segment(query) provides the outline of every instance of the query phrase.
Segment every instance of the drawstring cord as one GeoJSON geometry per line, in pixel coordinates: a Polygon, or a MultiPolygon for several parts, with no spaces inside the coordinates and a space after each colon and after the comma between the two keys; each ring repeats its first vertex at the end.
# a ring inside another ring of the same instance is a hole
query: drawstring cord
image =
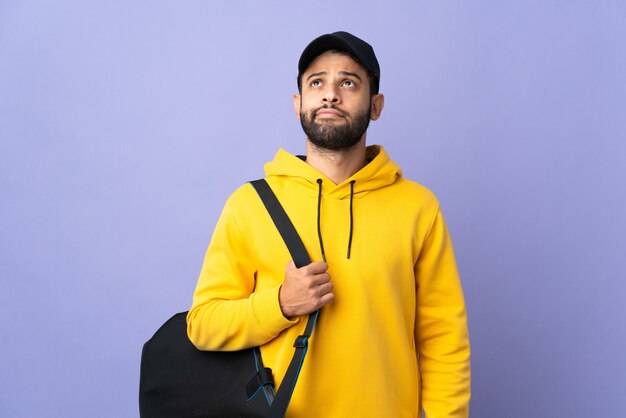
{"type": "MultiPolygon", "coordinates": [[[[322,179],[317,179],[318,187],[318,196],[317,219],[317,226],[318,238],[320,246],[321,253],[323,261],[326,262],[326,258],[325,253],[321,231],[321,211],[322,189],[322,179]]],[[[350,221],[349,238],[347,252],[347,259],[350,259],[353,233],[353,208],[354,188],[355,180],[350,181],[350,194],[349,213],[350,221]]]]}
{"type": "Polygon", "coordinates": [[[323,262],[326,262],[326,258],[325,253],[322,237],[321,230],[321,208],[322,188],[322,178],[317,179],[318,186],[318,195],[317,226],[318,238],[323,262]]]}
{"type": "Polygon", "coordinates": [[[349,207],[350,215],[350,224],[349,237],[347,253],[347,259],[350,259],[353,230],[353,206],[354,188],[355,180],[350,181],[350,203],[349,207]]]}

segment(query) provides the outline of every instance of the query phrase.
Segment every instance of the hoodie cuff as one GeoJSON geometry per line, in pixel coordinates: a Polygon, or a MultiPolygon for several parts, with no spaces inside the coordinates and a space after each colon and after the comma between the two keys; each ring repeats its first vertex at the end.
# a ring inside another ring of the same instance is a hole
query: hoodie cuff
{"type": "Polygon", "coordinates": [[[252,299],[252,309],[256,319],[262,328],[274,336],[278,335],[283,330],[299,322],[299,316],[292,320],[286,319],[280,308],[279,301],[279,295],[280,285],[278,287],[261,291],[255,292],[252,299]]]}

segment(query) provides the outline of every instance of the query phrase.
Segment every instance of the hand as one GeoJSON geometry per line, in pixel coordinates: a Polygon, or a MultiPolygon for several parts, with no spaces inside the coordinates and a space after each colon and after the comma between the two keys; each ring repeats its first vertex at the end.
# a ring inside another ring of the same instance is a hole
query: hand
{"type": "Polygon", "coordinates": [[[326,272],[329,266],[324,262],[314,262],[301,268],[297,268],[292,260],[286,266],[285,279],[279,291],[279,304],[284,316],[288,318],[299,316],[307,315],[321,308],[334,300],[333,286],[330,280],[330,276],[326,272]]]}

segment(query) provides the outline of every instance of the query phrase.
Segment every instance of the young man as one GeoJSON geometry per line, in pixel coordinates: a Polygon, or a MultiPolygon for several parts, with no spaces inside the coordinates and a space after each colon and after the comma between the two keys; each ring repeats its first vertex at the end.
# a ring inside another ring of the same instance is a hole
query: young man
{"type": "Polygon", "coordinates": [[[380,118],[385,98],[378,92],[380,71],[372,46],[347,32],[337,32],[314,39],[303,52],[299,62],[298,86],[300,93],[294,95],[295,111],[307,136],[305,157],[296,157],[281,149],[265,168],[267,180],[293,222],[314,262],[297,270],[255,190],[247,183],[228,199],[209,246],[188,317],[188,336],[198,348],[208,350],[235,350],[260,345],[265,365],[273,369],[278,386],[293,355],[293,342],[304,330],[307,314],[322,309],[287,415],[296,418],[338,418],[357,417],[390,418],[420,418],[422,407],[427,418],[467,417],[470,394],[470,355],[464,301],[450,239],[435,196],[423,186],[403,178],[400,170],[380,146],[365,146],[368,121],[380,118]]]}

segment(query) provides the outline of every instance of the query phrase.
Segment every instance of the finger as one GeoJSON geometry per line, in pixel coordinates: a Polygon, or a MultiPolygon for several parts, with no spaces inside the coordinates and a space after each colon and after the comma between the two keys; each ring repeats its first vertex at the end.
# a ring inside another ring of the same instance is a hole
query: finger
{"type": "Polygon", "coordinates": [[[310,275],[318,274],[327,271],[328,267],[327,263],[323,262],[313,262],[308,265],[301,268],[306,273],[310,275]]]}
{"type": "Polygon", "coordinates": [[[291,260],[287,263],[286,267],[286,271],[296,270],[297,268],[293,260],[291,260]]]}
{"type": "Polygon", "coordinates": [[[334,301],[335,297],[334,293],[328,293],[326,294],[320,298],[320,302],[319,306],[320,308],[334,301]]]}
{"type": "Polygon", "coordinates": [[[330,293],[332,293],[333,289],[334,288],[332,283],[328,282],[328,283],[323,284],[318,287],[318,291],[321,298],[322,297],[327,294],[330,293]]]}
{"type": "Polygon", "coordinates": [[[317,274],[311,277],[310,282],[312,286],[318,286],[323,284],[328,283],[331,281],[330,275],[327,273],[320,273],[322,274],[317,274]]]}

